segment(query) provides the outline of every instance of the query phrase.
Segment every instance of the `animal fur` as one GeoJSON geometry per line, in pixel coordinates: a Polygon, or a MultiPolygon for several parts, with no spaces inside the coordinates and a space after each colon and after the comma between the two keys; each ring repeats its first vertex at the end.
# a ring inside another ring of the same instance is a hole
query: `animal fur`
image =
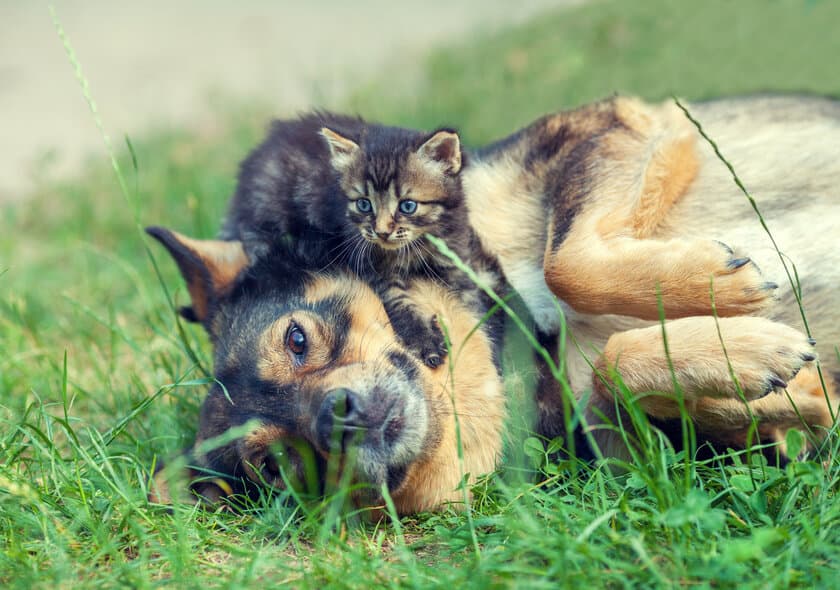
{"type": "Polygon", "coordinates": [[[405,324],[397,333],[418,334],[419,338],[406,341],[411,349],[433,368],[441,363],[446,353],[444,338],[434,318],[417,315],[405,297],[413,279],[434,279],[462,294],[462,299],[481,312],[489,310],[489,299],[459,270],[426,241],[426,235],[445,236],[451,248],[500,287],[498,274],[491,260],[483,255],[467,219],[460,176],[464,158],[458,133],[448,129],[426,132],[382,125],[332,113],[316,112],[295,119],[274,121],[265,140],[249,154],[240,167],[239,181],[220,235],[221,239],[242,241],[249,260],[275,257],[293,239],[312,267],[350,270],[373,286],[389,310],[400,307],[392,316],[405,324]]]}
{"type": "MultiPolygon", "coordinates": [[[[627,457],[628,449],[610,426],[624,420],[614,378],[638,396],[638,406],[666,430],[684,405],[702,438],[720,446],[747,446],[754,420],[763,439],[781,440],[788,427],[809,429],[818,437],[831,428],[838,401],[830,378],[825,392],[816,369],[813,341],[806,335],[777,256],[752,209],[723,166],[677,108],[620,98],[547,117],[475,155],[462,174],[472,228],[531,310],[542,341],[553,354],[564,350],[565,376],[583,409],[580,442],[592,440],[604,456],[627,457]],[[566,342],[559,342],[558,297],[568,329],[566,342]],[[658,317],[661,291],[669,355],[658,317]]],[[[454,353],[442,367],[428,368],[407,355],[378,296],[358,279],[342,273],[327,275],[290,251],[250,268],[241,243],[193,240],[160,228],[151,233],[169,249],[187,282],[196,319],[202,321],[215,345],[215,376],[232,398],[215,385],[204,404],[196,445],[254,417],[260,426],[241,440],[193,458],[199,467],[222,477],[209,480],[193,475],[192,488],[209,499],[251,490],[257,481],[279,486],[309,478],[301,466],[309,448],[318,466],[321,486],[326,462],[356,448],[355,478],[369,487],[356,501],[369,505],[378,503],[377,486],[387,485],[400,513],[431,509],[462,497],[456,489],[462,472],[476,475],[493,469],[499,453],[504,404],[495,353],[499,328],[466,336],[480,317],[450,292],[432,283],[416,283],[406,299],[422,313],[438,315],[451,332],[454,353]],[[299,326],[314,343],[303,364],[290,349],[290,325],[299,326]],[[464,459],[458,462],[453,407],[459,416],[464,459]],[[336,429],[342,445],[333,445],[324,424],[336,429]]],[[[840,107],[826,100],[790,97],[718,101],[690,107],[739,170],[784,252],[796,263],[812,334],[829,373],[839,368],[831,350],[840,340],[833,293],[840,271],[830,235],[840,221],[839,177],[840,107]]],[[[539,431],[547,437],[566,435],[559,383],[543,368],[538,389],[539,431]]],[[[166,478],[157,478],[154,499],[167,498],[166,478]]]]}
{"type": "MultiPolygon", "coordinates": [[[[824,393],[815,397],[810,368],[794,379],[801,366],[813,358],[792,289],[774,247],[747,199],[733,182],[730,173],[675,104],[650,105],[634,99],[618,98],[549,116],[477,154],[463,178],[472,222],[486,249],[496,256],[504,273],[530,309],[544,341],[556,351],[559,321],[554,298],[559,298],[570,337],[564,344],[566,376],[577,397],[595,389],[585,413],[599,446],[609,455],[626,455],[613,432],[598,425],[617,416],[613,397],[591,368],[618,369],[629,388],[641,394],[653,390],[661,395],[641,403],[652,417],[673,418],[675,393],[658,325],[649,327],[659,316],[659,292],[664,310],[668,340],[681,346],[670,350],[699,430],[710,433],[743,431],[749,409],[763,423],[791,424],[791,402],[778,392],[758,400],[759,395],[787,388],[808,426],[830,427],[833,417],[824,393]],[[736,377],[752,402],[739,401],[723,356],[725,344],[736,377]],[[712,316],[712,289],[719,325],[712,316]]],[[[796,265],[810,328],[828,375],[829,397],[836,403],[830,376],[840,369],[833,349],[840,341],[840,318],[834,289],[840,282],[835,233],[840,223],[840,105],[830,100],[802,97],[751,97],[691,105],[691,111],[721,147],[752,194],[782,252],[796,265]]],[[[547,437],[562,434],[561,394],[555,380],[542,378],[538,398],[541,430],[547,437]]]]}
{"type": "MultiPolygon", "coordinates": [[[[362,486],[355,500],[364,507],[381,503],[380,486],[386,486],[399,513],[412,513],[463,500],[462,478],[469,473],[469,481],[494,469],[500,453],[505,404],[494,341],[479,330],[471,334],[481,317],[433,280],[417,281],[407,294],[420,312],[437,315],[448,333],[452,351],[448,363],[432,369],[414,359],[396,335],[380,298],[362,281],[346,272],[330,274],[307,268],[305,258],[288,255],[250,266],[240,241],[193,240],[164,228],[150,228],[148,232],[165,246],[176,261],[189,288],[193,310],[209,334],[215,350],[215,383],[204,402],[192,458],[191,487],[210,501],[234,493],[250,493],[261,483],[283,488],[290,481],[305,482],[311,480],[304,457],[312,456],[321,492],[331,464],[344,469],[354,456],[353,480],[362,486]],[[257,425],[239,440],[202,454],[201,444],[251,420],[257,425]],[[456,414],[463,456],[459,459],[456,437],[456,414]]],[[[152,500],[167,501],[172,495],[167,484],[169,475],[162,471],[154,482],[152,500]]]]}

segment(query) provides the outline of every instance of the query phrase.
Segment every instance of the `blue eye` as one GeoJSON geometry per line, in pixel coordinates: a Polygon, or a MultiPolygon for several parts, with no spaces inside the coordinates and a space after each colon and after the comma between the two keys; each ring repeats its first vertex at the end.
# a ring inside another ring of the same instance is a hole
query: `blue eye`
{"type": "Polygon", "coordinates": [[[366,213],[370,212],[372,209],[372,205],[369,199],[364,198],[356,200],[356,207],[359,212],[366,213]]]}
{"type": "Polygon", "coordinates": [[[407,199],[400,201],[399,206],[399,211],[404,214],[409,215],[413,214],[417,209],[417,203],[412,200],[407,199]]]}

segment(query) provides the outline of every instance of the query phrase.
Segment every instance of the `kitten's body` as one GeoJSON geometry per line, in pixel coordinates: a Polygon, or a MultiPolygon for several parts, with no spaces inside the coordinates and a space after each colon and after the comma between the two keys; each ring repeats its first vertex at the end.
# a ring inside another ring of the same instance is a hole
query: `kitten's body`
{"type": "Polygon", "coordinates": [[[294,240],[311,263],[326,268],[347,267],[376,288],[389,311],[400,306],[401,313],[391,315],[402,338],[431,366],[437,366],[446,353],[444,340],[435,319],[406,312],[405,292],[416,278],[432,278],[446,285],[477,311],[487,311],[491,303],[462,272],[424,238],[429,234],[443,238],[451,249],[475,269],[495,288],[501,282],[494,261],[485,255],[469,223],[460,176],[463,155],[457,135],[449,129],[429,133],[369,123],[357,118],[327,113],[312,113],[293,120],[275,121],[267,137],[242,163],[237,187],[220,238],[241,240],[251,261],[267,257],[287,240],[294,240]],[[409,214],[403,211],[406,201],[414,208],[409,214]]]}
{"type": "MultiPolygon", "coordinates": [[[[317,132],[327,123],[347,133],[358,133],[365,123],[361,119],[327,114],[311,114],[299,119],[274,121],[266,140],[251,152],[240,166],[238,184],[220,235],[225,240],[241,239],[251,259],[264,258],[284,235],[297,239],[321,237],[327,247],[342,243],[345,229],[345,198],[341,192],[336,175],[329,163],[329,152],[325,141],[317,132]]],[[[312,256],[319,257],[324,255],[324,248],[315,248],[312,256]]]]}

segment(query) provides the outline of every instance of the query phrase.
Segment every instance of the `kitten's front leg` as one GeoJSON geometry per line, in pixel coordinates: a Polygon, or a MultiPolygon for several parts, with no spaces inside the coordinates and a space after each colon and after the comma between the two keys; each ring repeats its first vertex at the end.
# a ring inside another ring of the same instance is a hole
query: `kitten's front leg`
{"type": "Polygon", "coordinates": [[[427,316],[418,312],[414,307],[406,292],[408,286],[401,282],[389,282],[379,290],[385,308],[396,333],[408,348],[429,367],[434,368],[442,365],[447,356],[448,352],[444,335],[439,325],[437,315],[427,316]]]}

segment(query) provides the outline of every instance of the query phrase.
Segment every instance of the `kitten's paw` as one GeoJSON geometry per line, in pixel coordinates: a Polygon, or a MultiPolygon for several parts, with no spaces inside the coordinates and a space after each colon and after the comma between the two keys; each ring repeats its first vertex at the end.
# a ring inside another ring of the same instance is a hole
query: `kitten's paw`
{"type": "Polygon", "coordinates": [[[427,333],[420,351],[420,355],[426,365],[432,368],[436,368],[443,364],[448,354],[445,337],[440,327],[437,316],[433,316],[429,321],[427,327],[427,333]]]}
{"type": "Polygon", "coordinates": [[[444,335],[441,330],[436,316],[428,316],[406,308],[393,307],[389,310],[392,326],[409,351],[426,365],[431,368],[437,368],[443,364],[447,356],[447,349],[444,335]]]}

